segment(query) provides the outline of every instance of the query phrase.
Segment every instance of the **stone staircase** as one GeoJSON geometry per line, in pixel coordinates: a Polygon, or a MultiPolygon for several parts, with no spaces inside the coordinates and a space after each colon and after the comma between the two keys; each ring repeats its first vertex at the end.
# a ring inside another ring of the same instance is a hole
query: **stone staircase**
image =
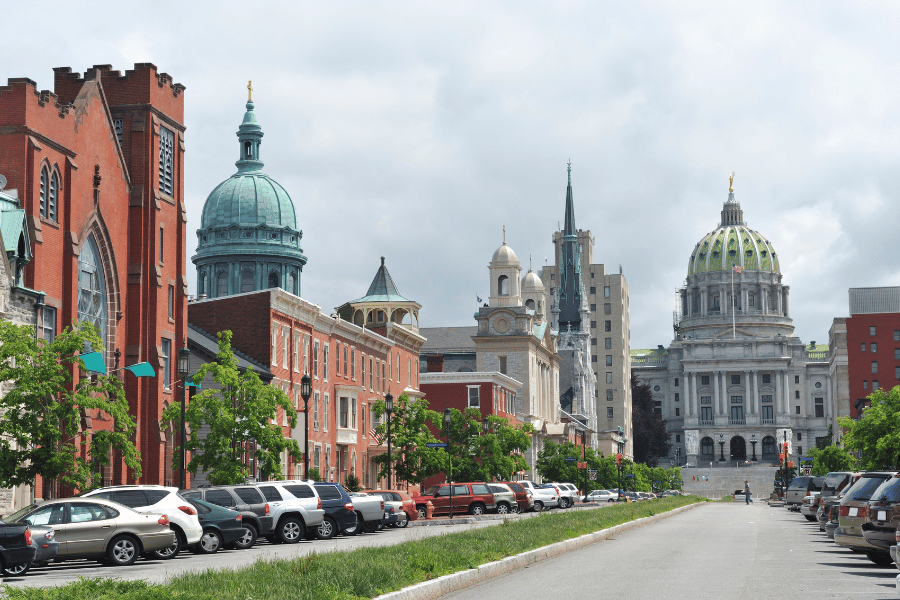
{"type": "Polygon", "coordinates": [[[682,468],[683,489],[685,493],[694,494],[712,499],[718,499],[731,494],[736,490],[743,489],[745,479],[750,483],[752,496],[755,501],[766,500],[774,488],[774,481],[778,468],[768,465],[757,465],[747,467],[682,468]]]}

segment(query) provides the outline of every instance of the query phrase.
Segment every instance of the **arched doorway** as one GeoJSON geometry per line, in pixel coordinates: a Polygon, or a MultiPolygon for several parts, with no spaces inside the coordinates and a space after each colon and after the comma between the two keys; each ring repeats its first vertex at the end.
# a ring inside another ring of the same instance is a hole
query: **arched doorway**
{"type": "Polygon", "coordinates": [[[745,461],[747,458],[746,440],[740,436],[731,437],[730,444],[730,452],[731,460],[745,461]]]}
{"type": "Polygon", "coordinates": [[[700,460],[707,462],[714,460],[715,456],[715,447],[712,438],[708,437],[704,437],[701,441],[700,448],[700,460]]]}
{"type": "Polygon", "coordinates": [[[773,460],[777,458],[775,438],[771,436],[765,436],[762,441],[762,460],[773,460]]]}

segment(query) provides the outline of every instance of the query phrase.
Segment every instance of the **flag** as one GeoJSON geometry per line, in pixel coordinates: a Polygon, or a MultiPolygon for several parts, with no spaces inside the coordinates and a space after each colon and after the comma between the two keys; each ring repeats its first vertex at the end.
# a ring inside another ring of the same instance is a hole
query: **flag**
{"type": "Polygon", "coordinates": [[[478,303],[482,303],[483,301],[476,293],[476,299],[478,303]]]}
{"type": "Polygon", "coordinates": [[[373,438],[376,442],[376,443],[380,445],[381,441],[378,435],[377,434],[376,429],[372,428],[369,432],[369,436],[373,438]]]}
{"type": "Polygon", "coordinates": [[[128,370],[138,377],[146,376],[151,377],[155,377],[155,371],[149,362],[136,363],[136,364],[124,367],[124,369],[128,370]]]}
{"type": "Polygon", "coordinates": [[[107,375],[105,364],[102,355],[98,352],[92,352],[78,355],[83,361],[87,371],[100,373],[104,375],[107,375]]]}
{"type": "Polygon", "coordinates": [[[742,271],[742,267],[738,266],[739,265],[734,265],[733,267],[733,271],[740,274],[742,271]]]}

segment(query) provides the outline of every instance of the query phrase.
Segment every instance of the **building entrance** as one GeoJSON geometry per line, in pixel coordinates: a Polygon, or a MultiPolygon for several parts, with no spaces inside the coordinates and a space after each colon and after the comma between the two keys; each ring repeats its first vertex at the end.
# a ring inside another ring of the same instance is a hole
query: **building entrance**
{"type": "Polygon", "coordinates": [[[740,436],[731,437],[730,446],[730,454],[731,460],[743,461],[747,459],[747,455],[746,440],[740,436]]]}

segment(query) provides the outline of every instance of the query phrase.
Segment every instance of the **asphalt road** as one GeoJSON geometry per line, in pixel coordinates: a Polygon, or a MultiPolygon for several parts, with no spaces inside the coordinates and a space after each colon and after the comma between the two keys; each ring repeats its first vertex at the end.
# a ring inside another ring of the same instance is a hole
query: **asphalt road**
{"type": "Polygon", "coordinates": [[[402,529],[387,528],[376,533],[362,533],[354,537],[338,536],[328,541],[304,540],[296,544],[272,544],[263,539],[249,550],[222,550],[213,555],[197,555],[187,551],[170,560],[149,560],[141,558],[135,564],[125,567],[107,567],[95,561],[81,560],[54,564],[30,570],[24,577],[5,577],[2,583],[19,587],[39,587],[56,586],[75,581],[80,577],[112,577],[124,580],[143,580],[153,583],[162,583],[174,576],[189,572],[202,572],[208,569],[225,569],[246,567],[258,560],[285,559],[316,552],[350,549],[367,546],[388,546],[404,541],[499,524],[500,520],[487,520],[472,524],[419,526],[402,529]]]}
{"type": "Polygon", "coordinates": [[[617,538],[599,542],[587,548],[544,561],[510,575],[490,580],[441,598],[445,600],[483,600],[487,598],[531,598],[539,589],[541,597],[566,598],[705,599],[729,600],[850,598],[867,600],[898,597],[895,586],[896,567],[877,567],[863,555],[855,554],[836,545],[801,515],[757,502],[749,506],[742,503],[710,503],[656,523],[620,534],[617,538]]]}

